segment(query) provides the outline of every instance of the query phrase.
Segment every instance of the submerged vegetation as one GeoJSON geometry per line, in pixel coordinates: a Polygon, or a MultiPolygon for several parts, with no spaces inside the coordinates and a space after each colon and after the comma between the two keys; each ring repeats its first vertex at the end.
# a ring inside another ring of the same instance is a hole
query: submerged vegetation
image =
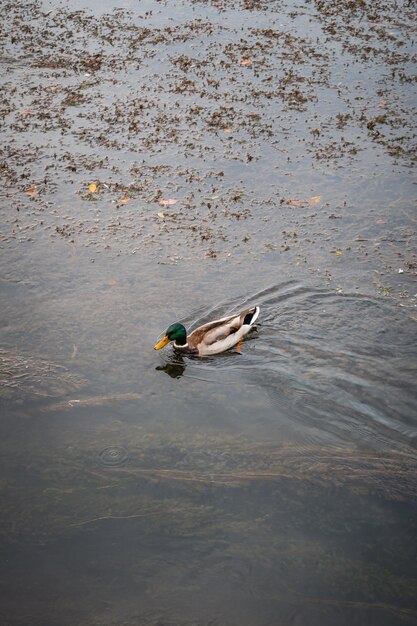
{"type": "MultiPolygon", "coordinates": [[[[113,575],[119,576],[127,565],[131,576],[151,586],[158,583],[151,572],[156,554],[145,547],[158,541],[171,553],[170,573],[173,595],[190,593],[194,583],[181,580],[187,571],[201,577],[198,565],[200,550],[213,556],[205,558],[204,577],[210,581],[230,561],[230,576],[240,579],[243,593],[251,581],[246,575],[247,568],[255,568],[255,590],[276,605],[284,601],[294,606],[315,605],[319,610],[344,607],[352,619],[368,610],[386,623],[409,624],[416,617],[414,600],[417,590],[412,573],[415,561],[410,542],[415,534],[416,460],[402,456],[375,454],[344,449],[278,447],[256,444],[248,440],[202,435],[195,431],[168,437],[161,432],[146,432],[142,426],[123,426],[95,434],[95,445],[69,445],[48,450],[38,444],[32,445],[23,478],[2,478],[2,544],[43,546],[49,552],[58,542],[91,540],[97,532],[113,538],[106,550],[111,555],[113,575]],[[125,444],[121,451],[102,447],[112,434],[125,444]],[[129,557],[119,548],[123,536],[132,542],[129,557]],[[119,456],[120,464],[103,462],[103,455],[119,456]],[[301,575],[303,581],[302,590],[293,592],[301,575]]],[[[100,575],[105,555],[96,555],[89,576],[100,575]]],[[[26,452],[17,450],[13,461],[20,463],[18,455],[26,452]]]]}

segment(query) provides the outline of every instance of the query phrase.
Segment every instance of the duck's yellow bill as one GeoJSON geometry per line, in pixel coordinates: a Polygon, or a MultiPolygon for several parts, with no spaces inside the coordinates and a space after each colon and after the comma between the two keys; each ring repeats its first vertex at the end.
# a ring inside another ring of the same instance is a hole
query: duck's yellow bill
{"type": "Polygon", "coordinates": [[[161,349],[169,343],[170,341],[167,335],[165,335],[163,339],[154,346],[155,351],[156,350],[160,350],[161,349]]]}

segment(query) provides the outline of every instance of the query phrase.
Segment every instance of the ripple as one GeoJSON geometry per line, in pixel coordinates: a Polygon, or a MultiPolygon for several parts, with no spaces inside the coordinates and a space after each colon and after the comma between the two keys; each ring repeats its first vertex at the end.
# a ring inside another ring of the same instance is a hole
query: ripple
{"type": "MultiPolygon", "coordinates": [[[[246,337],[240,354],[230,351],[212,358],[184,358],[180,374],[216,386],[215,394],[226,385],[236,386],[236,397],[241,384],[255,386],[265,392],[272,408],[270,412],[264,408],[264,417],[290,434],[291,440],[343,444],[361,443],[380,449],[409,449],[414,447],[417,430],[415,415],[416,396],[415,389],[417,327],[407,311],[399,309],[391,303],[365,294],[340,294],[324,288],[316,288],[289,281],[219,305],[206,314],[199,310],[192,319],[184,321],[187,327],[195,325],[256,303],[262,308],[256,329],[246,337]]],[[[165,369],[174,368],[169,362],[175,357],[167,353],[168,364],[165,369]]]]}
{"type": "Polygon", "coordinates": [[[129,455],[127,449],[122,446],[108,446],[100,451],[98,454],[101,464],[107,466],[115,467],[124,465],[128,461],[129,455]]]}

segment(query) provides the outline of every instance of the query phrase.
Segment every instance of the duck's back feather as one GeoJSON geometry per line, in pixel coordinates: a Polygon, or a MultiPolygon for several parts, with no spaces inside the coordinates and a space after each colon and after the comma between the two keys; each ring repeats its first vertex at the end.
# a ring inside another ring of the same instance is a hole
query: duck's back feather
{"type": "Polygon", "coordinates": [[[215,354],[226,351],[236,345],[249,332],[250,328],[256,320],[259,314],[259,307],[249,308],[237,315],[228,316],[205,324],[194,330],[187,338],[188,349],[193,350],[197,350],[199,354],[206,355],[215,354]]]}

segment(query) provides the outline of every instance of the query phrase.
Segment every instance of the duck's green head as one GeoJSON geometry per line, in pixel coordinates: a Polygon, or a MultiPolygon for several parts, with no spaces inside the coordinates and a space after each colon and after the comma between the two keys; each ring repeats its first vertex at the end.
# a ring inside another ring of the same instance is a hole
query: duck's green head
{"type": "Polygon", "coordinates": [[[163,339],[154,346],[154,350],[158,350],[162,348],[170,342],[174,342],[178,345],[185,345],[186,343],[187,335],[185,327],[179,323],[175,323],[170,326],[167,330],[163,339]]]}

